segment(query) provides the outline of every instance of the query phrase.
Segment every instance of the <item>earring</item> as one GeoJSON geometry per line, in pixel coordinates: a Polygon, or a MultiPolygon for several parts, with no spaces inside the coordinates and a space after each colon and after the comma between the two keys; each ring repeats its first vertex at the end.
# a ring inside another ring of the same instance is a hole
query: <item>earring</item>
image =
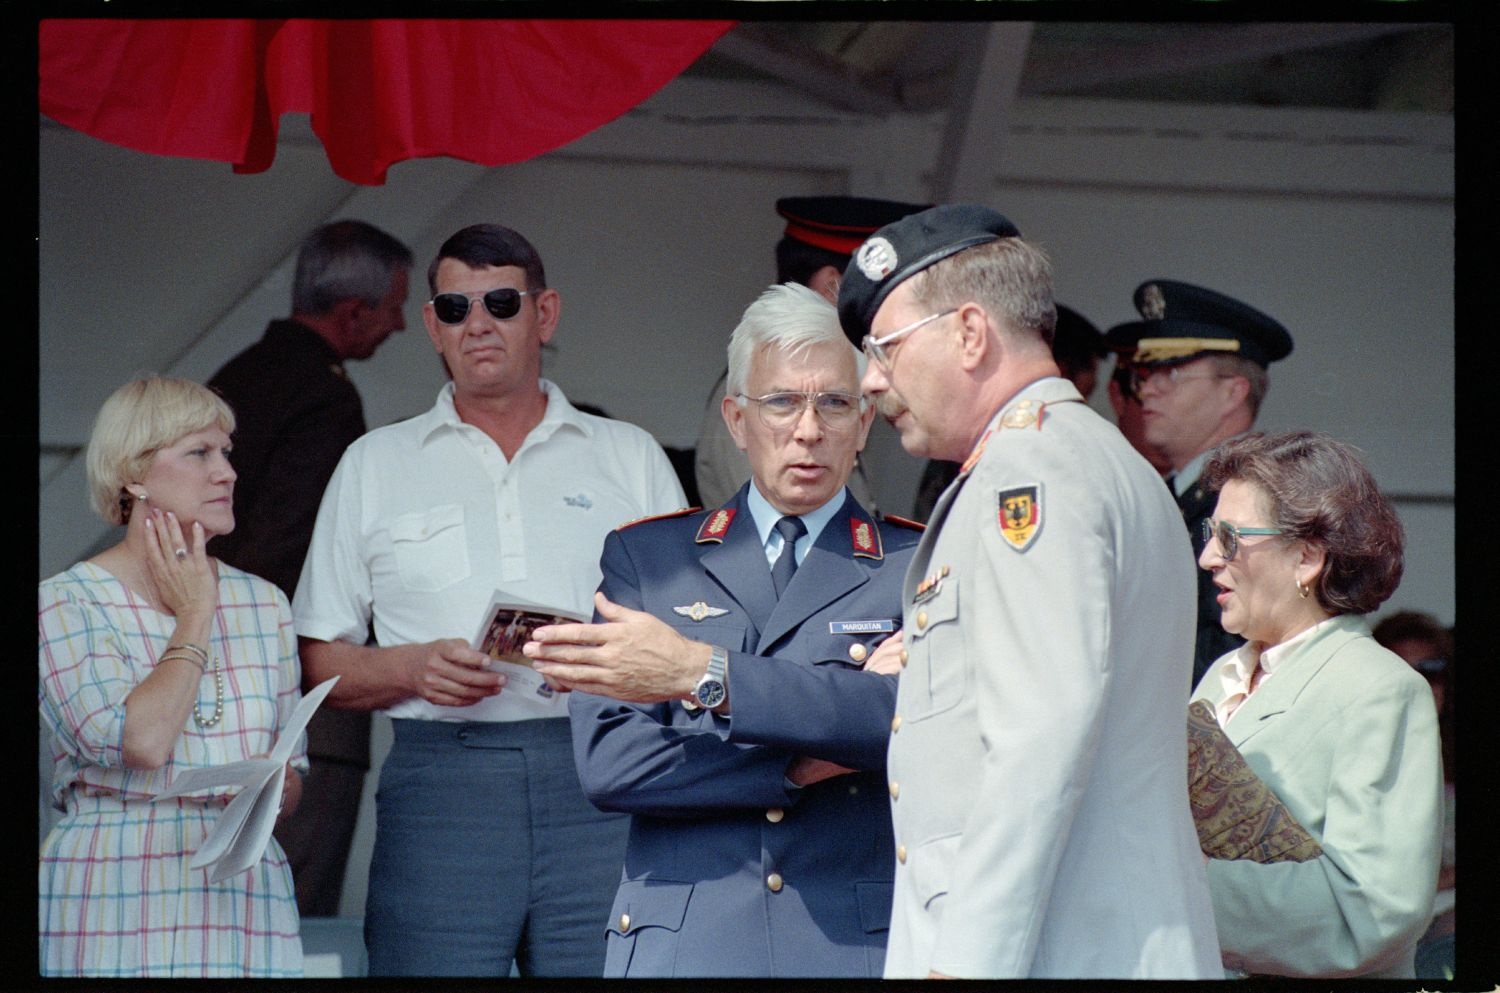
{"type": "Polygon", "coordinates": [[[1300,599],[1307,599],[1310,594],[1310,588],[1299,581],[1296,584],[1300,599]]]}

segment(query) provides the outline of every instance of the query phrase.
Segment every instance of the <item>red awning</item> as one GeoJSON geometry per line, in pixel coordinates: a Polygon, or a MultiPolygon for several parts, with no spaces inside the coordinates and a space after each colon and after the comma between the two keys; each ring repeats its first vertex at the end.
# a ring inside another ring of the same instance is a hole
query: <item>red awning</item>
{"type": "Polygon", "coordinates": [[[312,20],[308,19],[100,20],[42,20],[39,38],[39,109],[60,123],[109,142],[149,153],[227,161],[239,172],[263,172],[274,160],[279,116],[287,111],[308,113],[336,174],[355,183],[381,184],[390,164],[411,158],[444,155],[491,166],[533,158],[583,136],[642,102],[686,68],[734,24],[725,20],[312,20]]]}

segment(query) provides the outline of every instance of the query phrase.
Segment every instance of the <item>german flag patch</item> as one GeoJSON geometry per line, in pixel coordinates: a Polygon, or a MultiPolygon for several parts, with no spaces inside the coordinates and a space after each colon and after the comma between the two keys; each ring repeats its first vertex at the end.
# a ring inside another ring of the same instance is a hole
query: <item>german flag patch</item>
{"type": "Polygon", "coordinates": [[[1028,484],[999,490],[997,500],[997,516],[1001,535],[1010,546],[1018,551],[1024,551],[1035,541],[1042,524],[1041,484],[1028,484]]]}

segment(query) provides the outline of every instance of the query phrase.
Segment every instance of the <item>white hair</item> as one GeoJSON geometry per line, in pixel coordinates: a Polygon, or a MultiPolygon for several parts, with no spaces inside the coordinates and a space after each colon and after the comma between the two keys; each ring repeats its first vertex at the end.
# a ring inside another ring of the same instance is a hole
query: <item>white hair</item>
{"type": "Polygon", "coordinates": [[[864,353],[850,345],[840,324],[836,307],[820,294],[803,284],[789,282],[768,287],[746,310],[733,332],[727,349],[728,359],[727,393],[732,396],[745,390],[753,359],[759,349],[775,347],[794,355],[817,345],[843,344],[855,354],[856,380],[863,376],[865,365],[864,353]]]}

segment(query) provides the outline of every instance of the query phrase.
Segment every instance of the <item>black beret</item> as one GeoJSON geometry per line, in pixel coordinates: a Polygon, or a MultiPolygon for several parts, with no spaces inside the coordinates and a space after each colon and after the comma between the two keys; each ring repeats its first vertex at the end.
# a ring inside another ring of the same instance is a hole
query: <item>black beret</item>
{"type": "Polygon", "coordinates": [[[1135,364],[1177,363],[1209,354],[1236,354],[1264,367],[1289,355],[1294,345],[1289,332],[1275,319],[1239,301],[1212,290],[1182,282],[1158,279],[1145,282],[1135,290],[1134,302],[1143,319],[1114,326],[1105,335],[1113,349],[1131,355],[1135,364]]]}
{"type": "Polygon", "coordinates": [[[925,209],[926,205],[848,196],[781,197],[776,204],[776,212],[788,221],[784,234],[786,238],[842,255],[851,255],[865,239],[880,228],[910,214],[925,209]]]}
{"type": "Polygon", "coordinates": [[[841,283],[838,305],[841,324],[847,337],[859,348],[878,309],[890,292],[905,279],[960,251],[1006,237],[1019,237],[1020,231],[1000,213],[978,204],[940,205],[905,217],[881,228],[858,248],[846,269],[841,283]]]}

